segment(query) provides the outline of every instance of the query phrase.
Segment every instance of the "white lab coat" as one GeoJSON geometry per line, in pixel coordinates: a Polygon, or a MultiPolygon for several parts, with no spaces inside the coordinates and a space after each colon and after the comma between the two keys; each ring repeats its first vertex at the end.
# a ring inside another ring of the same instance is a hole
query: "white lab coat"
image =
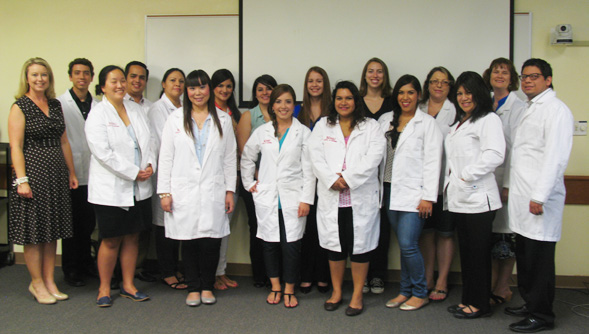
{"type": "MultiPolygon", "coordinates": [[[[418,109],[412,119],[408,122],[400,136],[397,143],[393,161],[391,180],[391,188],[389,208],[391,210],[410,212],[416,212],[421,200],[426,200],[435,203],[438,197],[439,178],[441,166],[443,137],[433,117],[424,113],[418,109]]],[[[382,115],[379,120],[382,132],[386,133],[389,129],[394,116],[393,112],[389,112],[382,115]]],[[[387,150],[385,146],[385,155],[381,163],[380,174],[384,176],[387,150]]]]}
{"type": "Polygon", "coordinates": [[[194,139],[185,132],[183,121],[183,109],[179,108],[167,118],[162,134],[162,141],[159,156],[160,168],[158,174],[157,194],[170,193],[172,197],[172,213],[165,212],[164,216],[166,237],[178,240],[189,240],[201,238],[221,238],[229,234],[229,220],[225,210],[225,202],[226,192],[235,192],[237,174],[236,167],[236,142],[230,116],[215,109],[219,118],[223,134],[222,138],[212,118],[208,123],[210,127],[202,164],[197,157],[194,139]]]}
{"type": "Polygon", "coordinates": [[[278,197],[280,200],[284,221],[287,243],[299,240],[303,237],[307,217],[298,217],[298,209],[301,202],[313,205],[316,180],[308,157],[307,140],[311,132],[308,128],[300,123],[297,119],[293,118],[291,126],[280,150],[279,149],[279,141],[275,136],[275,130],[271,122],[266,123],[255,130],[248,140],[242,153],[241,168],[242,182],[248,190],[256,184],[254,177],[256,167],[255,162],[261,152],[261,159],[258,177],[257,192],[252,193],[255,205],[258,224],[257,237],[268,242],[279,242],[280,238],[278,210],[278,197]]]}
{"type": "MultiPolygon", "coordinates": [[[[439,178],[438,195],[442,195],[444,187],[444,181],[446,162],[445,150],[443,148],[443,141],[449,133],[452,124],[454,123],[456,115],[456,110],[454,104],[450,100],[446,99],[442,107],[436,116],[435,119],[439,129],[443,137],[442,140],[442,162],[440,170],[439,178]]],[[[428,107],[427,102],[419,106],[420,110],[426,114],[428,114],[427,107],[428,107]]]]}
{"type": "Polygon", "coordinates": [[[308,141],[313,170],[318,179],[317,192],[318,196],[317,217],[318,230],[321,247],[332,251],[341,252],[338,228],[338,218],[339,192],[331,189],[332,184],[340,177],[335,173],[341,173],[350,189],[353,213],[354,237],[353,254],[362,254],[375,249],[378,243],[379,233],[380,181],[378,175],[378,167],[383,157],[386,141],[377,121],[368,118],[356,126],[353,130],[348,141],[347,147],[338,120],[334,126],[327,125],[327,116],[317,123],[308,141]],[[345,158],[347,169],[341,172],[345,158]]]}
{"type": "MultiPolygon", "coordinates": [[[[525,110],[526,104],[519,98],[515,92],[510,92],[505,102],[496,112],[502,122],[506,145],[505,162],[495,169],[495,177],[500,193],[504,187],[504,175],[509,174],[509,169],[511,154],[511,149],[517,128],[525,110]]],[[[503,203],[503,207],[497,211],[493,224],[493,233],[512,233],[508,225],[508,207],[507,203],[503,203]]]]}
{"type": "MultiPolygon", "coordinates": [[[[137,174],[151,164],[153,170],[156,171],[156,162],[151,143],[149,122],[137,103],[127,101],[123,101],[131,125],[137,138],[141,153],[140,167],[135,165],[135,145],[124,123],[111,103],[104,97],[91,111],[86,121],[85,131],[89,147],[92,154],[90,162],[90,168],[88,188],[88,202],[96,204],[121,207],[130,207],[134,205],[134,185],[137,174]]],[[[138,190],[135,197],[138,201],[148,199],[152,194],[151,181],[137,181],[138,190]]]]}
{"type": "Polygon", "coordinates": [[[447,163],[445,176],[444,197],[444,210],[459,213],[479,213],[493,211],[502,207],[498,187],[493,173],[496,168],[504,162],[505,142],[500,118],[493,112],[489,112],[488,114],[472,123],[470,119],[466,121],[457,129],[459,123],[454,124],[445,140],[446,159],[447,163]]]}
{"type": "MultiPolygon", "coordinates": [[[[91,153],[86,139],[86,135],[84,129],[86,121],[68,89],[65,93],[58,97],[62,107],[66,128],[68,140],[71,148],[75,171],[80,186],[84,186],[88,184],[88,177],[91,153]]],[[[98,101],[92,99],[91,110],[95,107],[98,101]]]]}
{"type": "MultiPolygon", "coordinates": [[[[161,136],[166,121],[169,115],[177,109],[167,96],[164,93],[159,100],[152,104],[147,114],[151,125],[151,138],[155,153],[155,159],[159,160],[159,152],[161,144],[161,136]]],[[[159,226],[164,226],[164,212],[161,206],[159,196],[152,196],[152,211],[153,215],[152,220],[153,224],[159,226]]],[[[155,194],[157,187],[157,173],[154,173],[151,179],[154,192],[155,194]]]]}
{"type": "Polygon", "coordinates": [[[572,148],[574,120],[570,110],[557,96],[551,88],[532,99],[533,104],[525,111],[518,128],[512,149],[510,176],[508,180],[509,189],[509,227],[516,233],[535,240],[556,242],[561,238],[562,218],[566,193],[564,185],[564,174],[572,148]],[[529,204],[531,200],[543,203],[543,215],[534,215],[529,212],[529,204]]]}

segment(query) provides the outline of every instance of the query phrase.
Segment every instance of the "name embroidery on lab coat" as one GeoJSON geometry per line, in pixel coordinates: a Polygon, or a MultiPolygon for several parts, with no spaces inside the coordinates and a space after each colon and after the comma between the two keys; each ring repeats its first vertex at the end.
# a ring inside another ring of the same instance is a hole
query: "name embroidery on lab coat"
{"type": "Polygon", "coordinates": [[[338,141],[333,137],[327,136],[326,136],[324,140],[326,142],[334,142],[334,143],[338,141]]]}

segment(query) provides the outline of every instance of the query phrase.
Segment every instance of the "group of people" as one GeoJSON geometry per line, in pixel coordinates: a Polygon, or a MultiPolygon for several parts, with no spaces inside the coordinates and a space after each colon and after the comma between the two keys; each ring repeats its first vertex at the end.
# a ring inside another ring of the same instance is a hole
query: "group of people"
{"type": "Polygon", "coordinates": [[[163,74],[161,99],[152,104],[142,96],[149,73],[144,63],[130,62],[125,69],[110,64],[100,71],[95,93],[105,95],[98,104],[88,92],[95,72],[89,60],[77,58],[68,67],[73,87],[56,101],[51,68],[42,58],[33,58],[24,63],[19,91],[8,120],[16,191],[11,192],[10,239],[24,245],[25,257],[32,281],[29,290],[39,303],[48,304],[69,298],[54,285],[55,241],[63,238],[64,274],[68,283],[83,282],[82,276],[92,272],[92,259],[88,256],[90,235],[97,221],[101,240],[97,260],[100,283],[97,306],[112,306],[113,273],[119,257],[121,272],[120,296],[139,301],[150,299],[133,284],[139,254],[153,224],[161,281],[175,289],[187,289],[186,305],[215,304],[214,290],[238,286],[225,273],[230,218],[239,193],[246,206],[250,233],[250,254],[255,287],[271,286],[266,302],[297,308],[296,283],[301,293],[308,293],[315,282],[320,292],[332,291],[323,308],[333,312],[343,303],[342,289],[347,258],[351,261],[353,293],[345,313],[351,317],[363,313],[363,292],[384,293],[391,229],[396,233],[401,253],[401,291],[385,305],[407,311],[419,310],[431,301],[444,301],[448,294],[448,275],[454,250],[454,230],[458,237],[463,288],[461,303],[447,308],[458,319],[472,319],[491,315],[491,305],[511,301],[510,278],[517,259],[518,284],[525,306],[505,308],[505,312],[525,319],[509,326],[513,331],[535,331],[554,327],[554,247],[560,236],[565,195],[563,177],[572,145],[572,114],[552,91],[552,69],[544,59],[530,59],[524,63],[520,77],[510,59],[496,58],[482,76],[467,70],[455,79],[445,67],[434,67],[422,85],[414,75],[403,75],[392,86],[386,64],[376,57],[367,61],[358,87],[350,81],[339,81],[332,92],[328,76],[321,67],[311,67],[305,77],[302,105],[296,105],[296,94],[289,84],[278,84],[271,75],[262,75],[253,83],[251,109],[241,114],[234,99],[235,80],[229,70],[217,70],[211,77],[200,69],[187,74],[174,67],[163,74]],[[523,103],[515,93],[520,84],[529,101],[523,103]],[[184,271],[177,265],[181,247],[184,271]],[[433,279],[437,261],[438,277],[433,279]]]}

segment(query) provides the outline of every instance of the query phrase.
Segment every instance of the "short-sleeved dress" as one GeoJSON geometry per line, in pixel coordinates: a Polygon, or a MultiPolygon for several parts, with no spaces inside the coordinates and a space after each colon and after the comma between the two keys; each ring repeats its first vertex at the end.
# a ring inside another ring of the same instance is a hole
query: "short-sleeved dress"
{"type": "Polygon", "coordinates": [[[23,150],[25,163],[25,169],[33,195],[31,199],[24,198],[18,195],[16,185],[10,193],[9,237],[12,242],[20,245],[44,243],[64,238],[72,237],[73,233],[68,171],[61,146],[61,137],[65,130],[65,124],[60,102],[55,99],[49,100],[49,118],[27,95],[19,99],[15,103],[22,111],[25,117],[25,124],[23,150]]]}

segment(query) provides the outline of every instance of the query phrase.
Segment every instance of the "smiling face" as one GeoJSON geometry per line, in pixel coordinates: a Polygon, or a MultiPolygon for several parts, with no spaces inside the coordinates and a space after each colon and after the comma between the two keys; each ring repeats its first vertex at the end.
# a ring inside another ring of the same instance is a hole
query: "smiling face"
{"type": "Polygon", "coordinates": [[[471,92],[466,90],[463,86],[460,86],[457,91],[457,101],[460,107],[466,114],[467,118],[471,116],[472,112],[476,107],[476,103],[473,99],[472,96],[473,97],[471,92]]]}
{"type": "Polygon", "coordinates": [[[210,97],[210,90],[208,85],[201,85],[199,86],[191,86],[187,87],[187,93],[190,100],[192,104],[194,109],[201,109],[207,106],[208,101],[210,97]]]}
{"type": "Polygon", "coordinates": [[[384,70],[381,64],[377,62],[371,62],[367,67],[365,78],[368,86],[372,88],[381,88],[384,78],[384,70]]]}
{"type": "Polygon", "coordinates": [[[345,88],[339,88],[336,92],[334,103],[335,108],[337,113],[339,114],[340,118],[349,118],[353,113],[355,109],[355,103],[353,95],[349,89],[345,88]]]}
{"type": "Polygon", "coordinates": [[[106,80],[104,86],[101,87],[104,94],[107,99],[112,102],[118,102],[122,101],[126,93],[126,80],[123,72],[119,69],[115,69],[107,74],[106,80]]]}
{"type": "Polygon", "coordinates": [[[445,101],[449,93],[450,89],[449,79],[447,75],[441,71],[437,71],[431,76],[428,88],[430,96],[433,100],[438,101],[445,101]]]}
{"type": "Polygon", "coordinates": [[[307,90],[310,96],[313,97],[319,97],[323,94],[324,88],[324,83],[323,78],[321,74],[316,72],[311,72],[306,83],[307,90]]]}
{"type": "Polygon", "coordinates": [[[419,98],[419,94],[412,84],[406,84],[400,88],[398,93],[397,100],[400,106],[403,113],[413,113],[416,111],[419,98]]]}
{"type": "Polygon", "coordinates": [[[146,86],[147,78],[146,72],[144,68],[138,65],[131,65],[127,77],[127,90],[130,96],[142,96],[144,90],[146,86]]]}
{"type": "Polygon", "coordinates": [[[504,64],[499,64],[492,69],[490,76],[490,83],[493,90],[500,91],[508,90],[511,81],[511,77],[509,68],[504,64]]]}
{"type": "Polygon", "coordinates": [[[233,82],[229,79],[227,79],[214,88],[214,93],[217,104],[226,104],[228,100],[231,96],[233,94],[234,88],[233,82]]]}
{"type": "Polygon", "coordinates": [[[292,96],[289,92],[285,92],[278,97],[272,106],[272,109],[276,115],[277,120],[285,121],[291,119],[293,114],[295,105],[294,104],[294,100],[292,96]]]}
{"type": "Polygon", "coordinates": [[[184,88],[185,79],[181,72],[177,71],[174,71],[167,76],[166,80],[161,84],[165,94],[170,98],[173,99],[179,99],[183,92],[184,88]]]}
{"type": "Polygon", "coordinates": [[[534,81],[531,76],[527,78],[521,82],[522,90],[525,93],[529,100],[531,100],[538,95],[550,87],[552,79],[552,77],[544,77],[541,71],[538,67],[534,66],[526,66],[522,71],[522,76],[527,76],[531,75],[533,76],[537,75],[538,76],[534,81]]]}
{"type": "Polygon", "coordinates": [[[46,67],[42,65],[36,64],[31,64],[27,69],[27,82],[29,86],[29,92],[44,93],[49,86],[50,80],[48,71],[46,67]]]}
{"type": "Polygon", "coordinates": [[[264,85],[265,84],[258,83],[256,89],[256,100],[257,98],[259,104],[267,106],[269,103],[270,99],[270,95],[272,91],[272,89],[264,85]]]}
{"type": "Polygon", "coordinates": [[[73,85],[75,89],[81,92],[87,92],[90,84],[93,79],[92,73],[90,67],[82,64],[75,64],[72,68],[71,74],[69,78],[73,85]]]}

